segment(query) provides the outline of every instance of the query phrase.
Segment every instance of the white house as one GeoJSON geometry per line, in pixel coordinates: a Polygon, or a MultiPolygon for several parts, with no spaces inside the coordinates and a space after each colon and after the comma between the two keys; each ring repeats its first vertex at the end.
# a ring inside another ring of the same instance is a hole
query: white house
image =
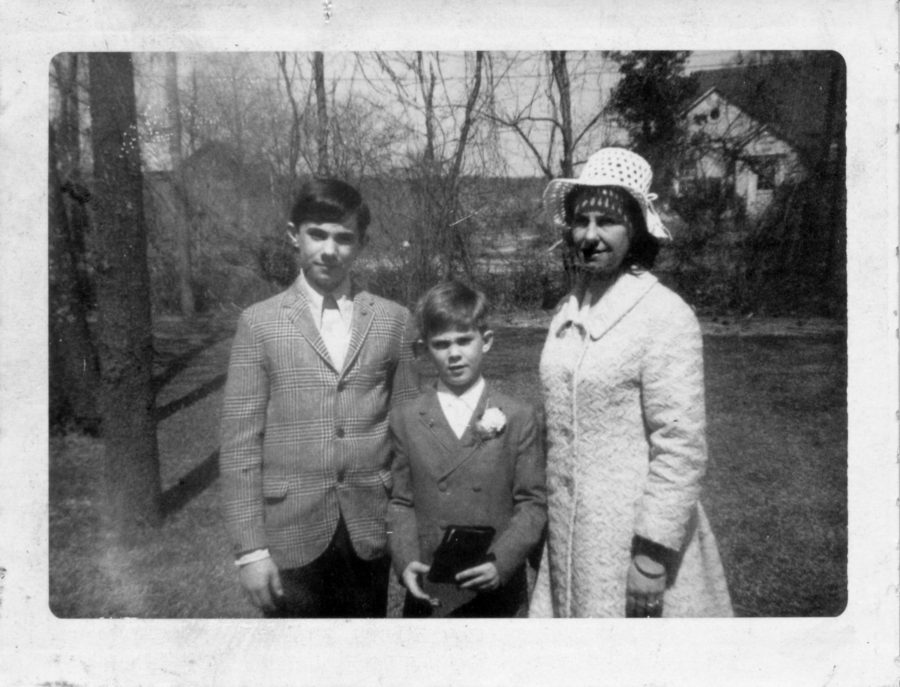
{"type": "Polygon", "coordinates": [[[698,72],[699,94],[682,112],[689,137],[689,147],[676,182],[676,194],[692,184],[717,183],[743,200],[749,215],[759,214],[771,203],[776,189],[784,183],[800,181],[825,157],[833,154],[833,143],[826,140],[828,130],[833,137],[843,125],[843,113],[831,113],[840,119],[828,121],[828,92],[831,74],[827,61],[823,60],[807,60],[797,67],[787,60],[771,64],[758,64],[698,72]]]}
{"type": "Polygon", "coordinates": [[[710,87],[686,109],[685,114],[691,148],[681,169],[676,188],[677,193],[687,183],[716,179],[732,185],[734,193],[745,201],[748,213],[752,215],[761,211],[771,203],[774,190],[784,182],[801,179],[806,173],[797,148],[790,143],[770,124],[757,120],[714,87],[710,87]]]}

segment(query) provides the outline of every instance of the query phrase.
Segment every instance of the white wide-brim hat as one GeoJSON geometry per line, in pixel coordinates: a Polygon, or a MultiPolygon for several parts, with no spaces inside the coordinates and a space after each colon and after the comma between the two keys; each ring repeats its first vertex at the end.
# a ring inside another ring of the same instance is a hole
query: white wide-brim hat
{"type": "Polygon", "coordinates": [[[565,199],[572,190],[578,187],[601,187],[605,186],[621,188],[634,198],[641,209],[648,232],[653,236],[662,240],[671,240],[671,235],[663,223],[652,204],[657,195],[649,191],[652,179],[652,169],[643,157],[623,148],[610,147],[599,150],[588,159],[577,179],[557,179],[550,181],[543,194],[543,204],[545,211],[556,226],[566,228],[565,211],[565,199]]]}

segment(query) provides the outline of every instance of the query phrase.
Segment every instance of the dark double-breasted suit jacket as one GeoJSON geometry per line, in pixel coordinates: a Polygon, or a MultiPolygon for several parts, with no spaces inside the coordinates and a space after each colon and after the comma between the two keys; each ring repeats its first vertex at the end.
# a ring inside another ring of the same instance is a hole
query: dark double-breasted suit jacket
{"type": "Polygon", "coordinates": [[[390,427],[394,450],[392,492],[388,515],[389,547],[395,569],[399,575],[413,559],[428,564],[448,525],[493,526],[497,533],[489,550],[494,556],[502,587],[514,577],[524,583],[524,562],[540,540],[546,520],[545,461],[540,423],[532,406],[495,391],[488,383],[463,437],[457,438],[444,415],[434,388],[425,389],[418,398],[392,409],[390,427]],[[498,437],[481,438],[475,426],[487,407],[498,407],[506,417],[506,426],[498,437]]]}
{"type": "Polygon", "coordinates": [[[331,361],[302,288],[297,282],[287,290],[246,310],[240,317],[232,349],[222,415],[220,459],[220,492],[226,527],[236,553],[267,547],[279,569],[304,566],[323,554],[343,516],[355,551],[364,560],[385,554],[385,521],[391,481],[388,415],[391,404],[416,396],[418,384],[412,345],[416,333],[406,308],[361,290],[353,296],[352,330],[344,364],[339,370],[331,361]]]}

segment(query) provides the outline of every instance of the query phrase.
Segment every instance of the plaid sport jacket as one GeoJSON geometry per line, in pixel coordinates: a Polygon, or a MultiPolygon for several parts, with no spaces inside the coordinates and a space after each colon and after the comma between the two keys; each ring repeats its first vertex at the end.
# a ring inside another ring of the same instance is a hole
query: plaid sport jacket
{"type": "Polygon", "coordinates": [[[385,518],[391,484],[388,415],[391,404],[416,396],[419,378],[414,363],[415,328],[407,308],[363,291],[355,293],[351,335],[343,369],[335,369],[302,290],[297,282],[287,290],[242,312],[232,347],[221,422],[220,495],[226,526],[235,554],[267,546],[278,568],[295,568],[312,562],[326,550],[342,514],[357,555],[368,560],[384,554],[386,545],[385,518]]]}

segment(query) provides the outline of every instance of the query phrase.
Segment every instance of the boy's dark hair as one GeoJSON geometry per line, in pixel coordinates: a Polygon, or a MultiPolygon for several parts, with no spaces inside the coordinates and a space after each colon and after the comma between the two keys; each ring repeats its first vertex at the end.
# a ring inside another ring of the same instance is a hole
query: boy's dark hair
{"type": "Polygon", "coordinates": [[[415,309],[415,315],[420,335],[423,340],[433,335],[453,329],[464,331],[475,328],[482,333],[487,330],[488,301],[484,293],[455,280],[450,280],[435,285],[420,298],[415,309]]]}
{"type": "MultiPolygon", "coordinates": [[[[623,259],[622,265],[626,270],[635,267],[647,270],[651,269],[655,262],[661,246],[659,240],[649,233],[643,214],[636,200],[627,194],[623,194],[626,199],[626,210],[629,214],[633,226],[635,230],[630,242],[629,249],[623,259]]],[[[585,187],[575,186],[564,199],[564,217],[567,227],[564,231],[563,237],[568,246],[573,246],[572,231],[572,226],[574,215],[574,207],[585,187]]]]}
{"type": "Polygon", "coordinates": [[[312,179],[303,184],[299,190],[289,219],[297,229],[304,222],[341,222],[350,215],[356,215],[357,229],[360,239],[364,239],[370,220],[369,208],[356,188],[340,179],[324,177],[312,179]]]}

